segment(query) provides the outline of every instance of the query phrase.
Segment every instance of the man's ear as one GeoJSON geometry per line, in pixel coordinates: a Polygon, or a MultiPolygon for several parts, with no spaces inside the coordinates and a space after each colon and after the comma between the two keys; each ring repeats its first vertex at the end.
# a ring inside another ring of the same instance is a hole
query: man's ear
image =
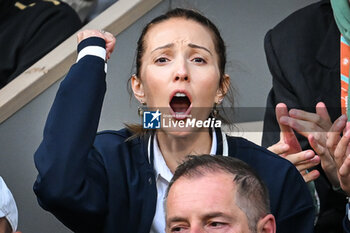
{"type": "Polygon", "coordinates": [[[223,78],[222,82],[221,82],[215,98],[215,103],[220,104],[224,98],[228,91],[230,86],[230,76],[227,74],[226,73],[223,77],[223,78]]]}
{"type": "Polygon", "coordinates": [[[275,217],[271,214],[267,214],[267,215],[259,220],[257,224],[257,233],[276,233],[276,224],[275,217]]]}
{"type": "Polygon", "coordinates": [[[131,78],[131,85],[135,98],[141,103],[145,103],[145,97],[143,85],[141,79],[139,78],[134,74],[131,78]]]}

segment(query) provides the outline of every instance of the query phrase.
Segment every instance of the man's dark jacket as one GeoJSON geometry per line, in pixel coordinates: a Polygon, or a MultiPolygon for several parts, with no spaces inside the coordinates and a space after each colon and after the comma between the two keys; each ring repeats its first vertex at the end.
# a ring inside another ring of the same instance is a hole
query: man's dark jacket
{"type": "MultiPolygon", "coordinates": [[[[292,14],[267,33],[265,40],[265,49],[267,60],[273,79],[273,86],[268,96],[264,123],[262,144],[265,148],[279,141],[280,131],[275,115],[275,106],[280,102],[284,103],[290,108],[302,109],[311,112],[315,112],[315,107],[317,103],[321,101],[325,103],[331,118],[332,122],[341,115],[340,100],[340,33],[335,22],[331,6],[329,1],[321,1],[304,8],[292,14]]],[[[315,232],[325,232],[323,233],[341,232],[341,222],[345,213],[345,195],[338,192],[334,191],[326,177],[320,166],[316,167],[321,173],[321,177],[316,180],[316,186],[320,199],[321,206],[320,213],[315,232]]],[[[310,148],[306,138],[298,134],[298,138],[304,150],[310,148]]]]}

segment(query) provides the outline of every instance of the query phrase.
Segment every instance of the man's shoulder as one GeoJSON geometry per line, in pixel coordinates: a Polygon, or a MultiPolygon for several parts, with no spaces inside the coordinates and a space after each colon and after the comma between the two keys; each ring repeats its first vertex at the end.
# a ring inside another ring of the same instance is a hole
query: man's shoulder
{"type": "Polygon", "coordinates": [[[273,169],[283,170],[287,172],[294,167],[289,161],[273,153],[265,148],[258,145],[246,139],[239,137],[234,137],[228,136],[227,138],[229,146],[229,151],[231,151],[230,156],[235,157],[244,161],[250,165],[255,168],[263,169],[267,166],[273,169]]]}
{"type": "Polygon", "coordinates": [[[279,23],[269,32],[271,37],[278,38],[282,37],[288,41],[288,38],[293,39],[298,35],[308,33],[312,36],[314,34],[319,36],[321,31],[327,31],[330,23],[334,21],[332,9],[329,0],[324,0],[316,3],[311,4],[292,13],[284,19],[279,23]],[[313,33],[313,31],[318,32],[317,34],[313,33]]]}
{"type": "Polygon", "coordinates": [[[247,153],[263,154],[267,156],[277,157],[272,153],[263,147],[260,146],[244,138],[240,137],[231,136],[227,136],[228,144],[232,152],[233,150],[235,154],[236,154],[243,151],[247,153]]]}
{"type": "Polygon", "coordinates": [[[253,168],[254,170],[261,178],[267,186],[270,192],[270,197],[275,201],[272,201],[272,209],[274,210],[278,209],[279,204],[277,200],[283,200],[284,204],[288,200],[283,193],[285,192],[290,193],[296,193],[300,192],[304,196],[304,200],[299,201],[309,206],[306,208],[312,208],[312,201],[308,190],[302,177],[296,168],[292,163],[278,155],[275,154],[262,147],[255,144],[245,139],[237,137],[227,137],[229,148],[229,155],[245,162],[253,168]]]}

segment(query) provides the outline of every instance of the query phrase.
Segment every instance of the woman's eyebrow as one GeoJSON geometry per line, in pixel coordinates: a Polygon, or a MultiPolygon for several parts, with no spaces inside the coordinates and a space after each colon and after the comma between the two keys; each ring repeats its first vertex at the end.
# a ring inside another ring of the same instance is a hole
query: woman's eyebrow
{"type": "Polygon", "coordinates": [[[187,45],[192,48],[202,49],[206,51],[211,55],[212,55],[212,54],[209,49],[208,49],[205,47],[190,43],[187,45]]]}
{"type": "MultiPolygon", "coordinates": [[[[207,51],[210,55],[212,55],[211,51],[205,47],[201,46],[191,43],[190,43],[187,45],[191,48],[195,48],[200,49],[207,51]]],[[[174,47],[174,43],[171,43],[158,47],[151,51],[152,54],[154,52],[161,49],[170,48],[174,47]]]]}
{"type": "Polygon", "coordinates": [[[167,44],[163,46],[158,47],[151,51],[151,53],[156,52],[154,51],[162,49],[166,48],[170,48],[174,46],[174,43],[170,43],[168,44],[167,44]]]}

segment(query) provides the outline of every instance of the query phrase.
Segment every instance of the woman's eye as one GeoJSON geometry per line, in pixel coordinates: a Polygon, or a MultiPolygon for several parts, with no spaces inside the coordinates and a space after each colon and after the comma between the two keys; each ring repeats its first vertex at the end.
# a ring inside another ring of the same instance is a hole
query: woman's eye
{"type": "Polygon", "coordinates": [[[164,57],[162,57],[155,60],[157,61],[154,62],[159,63],[164,63],[170,60],[164,57]]]}
{"type": "Polygon", "coordinates": [[[197,63],[206,63],[206,62],[203,58],[197,57],[198,58],[194,58],[193,61],[197,63]]]}

